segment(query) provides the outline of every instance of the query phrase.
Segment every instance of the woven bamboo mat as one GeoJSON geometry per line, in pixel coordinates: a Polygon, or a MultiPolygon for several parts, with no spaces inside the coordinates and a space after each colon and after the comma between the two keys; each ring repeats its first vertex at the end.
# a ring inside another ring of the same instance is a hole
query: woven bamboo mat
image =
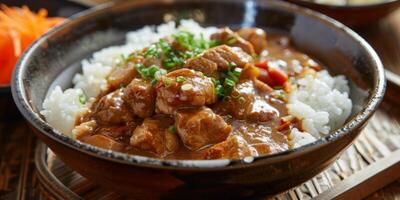
{"type": "MultiPolygon", "coordinates": [[[[274,197],[276,199],[287,199],[294,200],[315,198],[320,199],[330,199],[334,198],[349,199],[365,197],[375,191],[387,184],[399,178],[400,164],[399,166],[400,150],[400,109],[393,104],[384,101],[382,105],[372,118],[361,134],[356,140],[333,165],[320,174],[296,188],[274,197]]],[[[72,170],[61,161],[44,145],[39,145],[35,156],[35,162],[37,166],[36,176],[38,180],[39,195],[39,199],[92,199],[101,200],[124,199],[122,196],[107,190],[91,182],[84,178],[76,172],[72,170]]]]}

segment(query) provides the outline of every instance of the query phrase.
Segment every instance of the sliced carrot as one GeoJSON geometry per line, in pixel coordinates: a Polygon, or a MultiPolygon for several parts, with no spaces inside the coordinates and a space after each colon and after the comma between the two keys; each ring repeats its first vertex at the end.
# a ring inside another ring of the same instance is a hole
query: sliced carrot
{"type": "Polygon", "coordinates": [[[6,85],[9,83],[11,75],[12,69],[11,65],[16,59],[14,53],[14,49],[12,40],[8,33],[4,32],[0,33],[0,52],[2,52],[0,58],[0,85],[6,85]]]}
{"type": "Polygon", "coordinates": [[[255,66],[263,69],[268,69],[269,67],[267,61],[260,61],[262,62],[255,63],[255,66]]]}
{"type": "Polygon", "coordinates": [[[267,70],[263,68],[260,68],[259,71],[260,71],[260,75],[258,77],[259,80],[264,81],[262,82],[269,84],[267,85],[273,86],[275,84],[271,78],[267,70]]]}
{"type": "Polygon", "coordinates": [[[269,69],[268,67],[268,73],[271,78],[273,81],[273,86],[283,86],[284,84],[288,79],[288,75],[283,71],[281,69],[275,68],[270,67],[269,69]]]}
{"type": "Polygon", "coordinates": [[[2,4],[0,7],[0,51],[2,54],[0,58],[0,84],[9,84],[11,76],[11,74],[15,64],[22,52],[38,38],[52,27],[60,23],[65,19],[62,18],[47,18],[47,10],[41,8],[38,13],[33,13],[26,5],[21,8],[13,7],[8,7],[2,4]]]}

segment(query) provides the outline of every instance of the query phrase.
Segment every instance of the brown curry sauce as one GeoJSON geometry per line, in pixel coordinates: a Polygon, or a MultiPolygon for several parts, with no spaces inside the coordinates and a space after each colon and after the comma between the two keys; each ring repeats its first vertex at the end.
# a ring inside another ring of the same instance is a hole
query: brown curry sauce
{"type": "MultiPolygon", "coordinates": [[[[244,69],[264,62],[283,71],[290,77],[295,77],[305,68],[321,69],[319,65],[306,55],[301,53],[290,46],[289,40],[286,36],[270,34],[266,38],[266,33],[259,29],[250,28],[233,32],[223,29],[221,34],[232,34],[228,37],[237,37],[235,43],[230,42],[229,46],[242,48],[236,56],[237,50],[226,53],[223,48],[213,47],[215,51],[210,50],[209,55],[217,57],[222,55],[220,59],[230,60],[243,69],[239,79],[227,98],[219,99],[215,98],[214,88],[210,89],[206,82],[212,77],[219,79],[218,71],[225,70],[222,62],[207,55],[203,52],[194,58],[203,57],[207,59],[191,61],[193,67],[189,66],[174,67],[155,84],[141,77],[130,64],[120,67],[120,71],[109,75],[120,74],[111,80],[125,86],[120,88],[110,87],[110,90],[99,96],[92,106],[89,112],[77,120],[76,137],[80,141],[104,148],[131,154],[168,159],[214,159],[227,158],[236,159],[248,156],[257,156],[284,151],[290,148],[288,136],[292,127],[302,128],[298,119],[283,120],[288,116],[286,105],[287,98],[276,95],[276,91],[284,92],[283,85],[274,88],[266,82],[256,83],[254,77],[244,76],[244,69]],[[253,52],[251,61],[247,63],[241,63],[244,59],[239,56],[253,52]],[[175,80],[167,88],[166,80],[175,80]],[[197,72],[184,71],[185,68],[195,69],[197,72]],[[191,85],[188,90],[184,90],[184,85],[191,85]],[[182,76],[183,82],[177,81],[182,76]],[[189,112],[181,111],[189,108],[189,112]],[[136,81],[134,86],[129,84],[136,81]],[[248,48],[248,52],[241,51],[248,48]],[[172,77],[171,72],[177,74],[172,77]],[[164,90],[163,96],[159,93],[164,90]],[[198,73],[197,69],[204,73],[198,73]],[[171,102],[171,94],[174,99],[171,102]]],[[[225,38],[229,36],[218,35],[219,42],[226,44],[225,38]]],[[[132,62],[150,62],[145,59],[136,59],[132,62]]],[[[263,66],[258,77],[263,76],[263,66]]],[[[171,46],[177,46],[173,40],[171,46]]],[[[230,51],[230,47],[225,50],[230,51]]],[[[267,73],[267,77],[272,75],[267,73]]]]}

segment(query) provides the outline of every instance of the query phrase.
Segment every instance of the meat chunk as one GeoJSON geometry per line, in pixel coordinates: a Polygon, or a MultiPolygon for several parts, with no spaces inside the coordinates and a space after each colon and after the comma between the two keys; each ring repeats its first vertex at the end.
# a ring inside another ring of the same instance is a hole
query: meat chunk
{"type": "Polygon", "coordinates": [[[124,94],[125,92],[124,99],[125,101],[130,107],[133,111],[134,114],[142,118],[150,117],[154,112],[156,95],[155,91],[151,83],[148,81],[141,79],[133,79],[129,85],[125,88],[124,89],[124,94]]]}
{"type": "Polygon", "coordinates": [[[218,67],[217,63],[204,57],[205,56],[200,55],[200,56],[195,57],[187,60],[185,63],[185,67],[199,71],[208,76],[214,77],[217,78],[219,77],[218,72],[218,67]]]}
{"type": "Polygon", "coordinates": [[[213,144],[224,141],[228,136],[232,130],[231,126],[226,123],[223,118],[216,114],[210,109],[206,107],[202,107],[198,108],[191,108],[179,109],[176,113],[175,117],[177,130],[180,137],[183,142],[188,149],[192,150],[196,150],[210,144],[213,144]]]}
{"type": "Polygon", "coordinates": [[[120,88],[122,86],[126,86],[131,82],[134,77],[138,76],[138,74],[135,68],[133,63],[129,63],[125,66],[117,67],[115,67],[108,77],[108,81],[110,89],[113,90],[120,88]]]}
{"type": "Polygon", "coordinates": [[[193,69],[199,71],[203,72],[205,75],[209,76],[218,77],[218,69],[225,70],[231,65],[235,65],[242,68],[248,63],[252,60],[251,56],[244,52],[240,48],[234,47],[230,47],[226,45],[222,45],[215,47],[207,50],[198,56],[187,60],[185,63],[185,67],[193,69]]]}
{"type": "Polygon", "coordinates": [[[119,89],[113,92],[108,94],[104,96],[95,104],[94,109],[92,116],[98,123],[103,125],[122,124],[133,120],[134,116],[129,107],[123,99],[124,93],[119,89]]]}
{"type": "Polygon", "coordinates": [[[258,156],[257,150],[249,145],[241,136],[233,135],[234,136],[230,136],[227,140],[217,144],[209,148],[205,153],[205,159],[222,159],[226,158],[233,159],[238,159],[243,158],[249,156],[258,156]]]}
{"type": "Polygon", "coordinates": [[[126,139],[131,137],[132,133],[138,125],[140,123],[137,121],[133,121],[135,122],[129,122],[123,125],[106,126],[97,128],[95,132],[95,134],[101,134],[115,139],[119,141],[130,141],[126,139]]]}
{"type": "Polygon", "coordinates": [[[97,124],[95,120],[91,120],[82,123],[77,126],[76,125],[72,131],[72,135],[75,139],[79,140],[82,138],[93,134],[97,127],[97,124]]]}
{"type": "Polygon", "coordinates": [[[157,113],[169,114],[173,114],[176,109],[180,107],[191,106],[199,106],[208,105],[214,103],[217,99],[213,83],[211,78],[204,76],[201,72],[197,72],[193,70],[185,69],[180,69],[171,72],[161,78],[161,80],[158,84],[157,88],[156,109],[157,113]]]}
{"type": "Polygon", "coordinates": [[[230,97],[228,100],[217,105],[216,110],[222,113],[229,114],[238,119],[245,119],[258,122],[265,122],[275,118],[279,117],[279,111],[275,107],[270,104],[270,100],[268,95],[259,92],[254,88],[254,84],[252,80],[247,80],[238,84],[237,84],[231,93],[230,97]]]}
{"type": "Polygon", "coordinates": [[[109,137],[103,135],[97,134],[99,135],[94,135],[82,138],[81,141],[98,147],[110,150],[118,151],[122,151],[124,149],[124,145],[123,144],[116,141],[109,137]]]}
{"type": "Polygon", "coordinates": [[[138,126],[134,131],[132,136],[130,139],[130,144],[134,147],[139,149],[145,151],[152,153],[160,157],[164,157],[176,151],[179,147],[179,143],[177,135],[169,130],[169,129],[174,123],[172,119],[168,117],[164,116],[156,116],[152,118],[147,118],[143,121],[142,125],[138,126]]]}
{"type": "Polygon", "coordinates": [[[237,31],[238,35],[252,44],[256,53],[259,54],[267,47],[267,35],[265,31],[259,28],[243,28],[237,31]]]}
{"type": "Polygon", "coordinates": [[[227,28],[223,28],[218,32],[213,34],[210,38],[214,40],[221,41],[221,42],[230,46],[239,47],[248,54],[253,55],[255,54],[254,48],[252,44],[244,39],[236,33],[231,30],[232,29],[227,28]]]}
{"type": "Polygon", "coordinates": [[[93,145],[99,147],[107,149],[121,151],[125,147],[124,143],[125,144],[129,143],[129,139],[133,131],[137,127],[137,122],[133,121],[122,125],[102,126],[98,126],[95,120],[89,120],[91,121],[84,122],[77,126],[73,130],[73,135],[76,139],[93,145]]]}

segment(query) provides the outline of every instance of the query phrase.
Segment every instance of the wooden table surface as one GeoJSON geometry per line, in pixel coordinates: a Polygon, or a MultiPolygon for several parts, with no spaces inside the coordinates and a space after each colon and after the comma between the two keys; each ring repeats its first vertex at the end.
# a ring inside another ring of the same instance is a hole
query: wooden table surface
{"type": "MultiPolygon", "coordinates": [[[[30,130],[26,122],[21,117],[14,119],[0,119],[0,199],[31,199],[36,190],[35,186],[37,181],[33,175],[34,167],[33,158],[34,148],[37,142],[35,137],[30,130]]],[[[380,22],[372,25],[366,28],[355,30],[368,40],[378,53],[384,63],[386,68],[400,75],[400,9],[399,9],[380,22]]],[[[368,199],[400,199],[400,180],[398,180],[368,197],[368,199]]],[[[70,7],[68,12],[74,12],[82,8],[74,5],[70,7]]],[[[20,4],[22,1],[15,0],[12,4],[20,4]]],[[[54,5],[54,1],[47,1],[47,3],[52,2],[54,5]]]]}
{"type": "MultiPolygon", "coordinates": [[[[384,64],[385,68],[397,74],[400,74],[400,9],[391,14],[383,20],[378,23],[373,25],[370,27],[362,29],[356,31],[361,34],[364,38],[368,40],[373,47],[377,52],[382,60],[384,64]]],[[[371,195],[368,199],[393,199],[400,200],[400,179],[375,193],[371,195]]]]}

